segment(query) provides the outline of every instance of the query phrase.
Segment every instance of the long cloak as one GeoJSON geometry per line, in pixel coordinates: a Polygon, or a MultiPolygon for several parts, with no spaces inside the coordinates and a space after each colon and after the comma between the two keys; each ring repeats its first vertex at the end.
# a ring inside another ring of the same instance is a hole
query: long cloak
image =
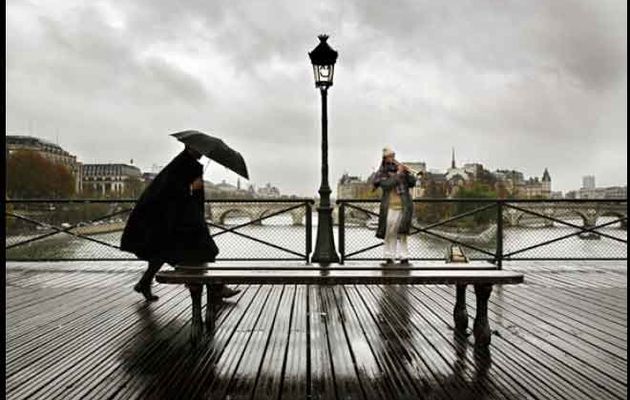
{"type": "Polygon", "coordinates": [[[130,215],[121,238],[121,250],[133,253],[140,259],[150,261],[161,261],[173,265],[195,263],[214,262],[219,250],[210,235],[204,217],[204,190],[191,191],[190,186],[195,179],[203,176],[203,166],[185,149],[178,155],[158,174],[141,195],[130,215]]]}
{"type": "Polygon", "coordinates": [[[382,191],[377,232],[376,237],[381,239],[385,238],[389,205],[390,192],[396,188],[401,178],[403,182],[403,192],[399,193],[402,203],[402,216],[400,225],[398,231],[399,234],[409,234],[412,223],[413,209],[413,203],[409,189],[415,186],[416,182],[416,178],[410,174],[406,173],[401,177],[396,175],[389,175],[385,168],[381,168],[375,175],[372,181],[375,188],[381,187],[382,191]]]}

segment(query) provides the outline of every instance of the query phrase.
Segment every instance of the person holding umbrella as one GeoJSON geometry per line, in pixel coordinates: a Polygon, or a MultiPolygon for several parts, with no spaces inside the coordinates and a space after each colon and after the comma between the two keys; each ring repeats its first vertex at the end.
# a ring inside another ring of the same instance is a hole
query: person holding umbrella
{"type": "MultiPolygon", "coordinates": [[[[129,217],[121,238],[121,250],[133,253],[140,259],[148,262],[148,267],[133,289],[142,294],[148,302],[159,299],[151,292],[151,284],[155,275],[165,262],[174,267],[184,265],[188,266],[214,262],[219,250],[209,233],[205,220],[204,213],[203,166],[198,161],[202,155],[214,155],[203,144],[213,143],[212,150],[225,146],[216,157],[224,165],[230,160],[228,149],[236,154],[231,154],[232,159],[236,158],[241,173],[248,174],[241,156],[229,148],[220,140],[196,131],[185,131],[173,135],[185,144],[185,149],[163,168],[141,195],[129,217]]],[[[219,295],[224,298],[232,297],[240,292],[224,285],[219,288],[219,295]]]]}
{"type": "Polygon", "coordinates": [[[380,168],[373,176],[372,181],[374,188],[381,187],[382,193],[378,225],[376,237],[384,240],[384,255],[385,261],[381,266],[388,266],[393,265],[398,253],[401,265],[409,265],[409,257],[407,243],[407,236],[410,230],[413,211],[413,205],[409,189],[415,186],[417,178],[410,173],[409,168],[395,160],[395,152],[389,147],[384,147],[382,155],[382,160],[380,168]],[[397,245],[400,244],[398,252],[397,245]]]}

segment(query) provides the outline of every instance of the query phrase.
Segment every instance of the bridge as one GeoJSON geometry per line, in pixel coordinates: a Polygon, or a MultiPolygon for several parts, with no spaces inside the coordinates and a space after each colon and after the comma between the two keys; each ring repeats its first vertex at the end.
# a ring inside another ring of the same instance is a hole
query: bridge
{"type": "Polygon", "coordinates": [[[245,203],[239,202],[213,202],[206,204],[206,216],[212,221],[223,226],[228,218],[245,218],[257,225],[264,225],[264,219],[273,217],[277,215],[282,216],[290,216],[293,225],[304,225],[305,221],[305,208],[303,202],[297,201],[294,204],[288,203],[266,202],[245,203]]]}
{"type": "MultiPolygon", "coordinates": [[[[583,227],[588,229],[597,226],[598,219],[605,217],[614,217],[621,220],[618,225],[622,229],[627,230],[627,202],[608,202],[546,202],[542,200],[538,202],[505,202],[502,211],[503,219],[507,226],[522,226],[541,225],[549,227],[560,221],[581,220],[583,227]]],[[[346,223],[366,224],[371,217],[368,213],[352,207],[346,207],[344,214],[346,223]]],[[[375,213],[379,213],[379,203],[356,202],[358,207],[375,213]]],[[[335,208],[334,217],[337,224],[338,209],[335,208]]],[[[486,205],[480,200],[479,207],[486,205]]],[[[416,204],[422,202],[415,200],[416,204]]]]}
{"type": "Polygon", "coordinates": [[[510,204],[503,212],[504,221],[510,226],[518,226],[532,224],[541,223],[545,226],[554,226],[553,219],[562,220],[581,219],[583,227],[588,228],[595,227],[599,218],[606,217],[614,217],[621,220],[619,225],[622,229],[627,230],[627,203],[600,202],[594,203],[566,203],[536,203],[510,204]]]}

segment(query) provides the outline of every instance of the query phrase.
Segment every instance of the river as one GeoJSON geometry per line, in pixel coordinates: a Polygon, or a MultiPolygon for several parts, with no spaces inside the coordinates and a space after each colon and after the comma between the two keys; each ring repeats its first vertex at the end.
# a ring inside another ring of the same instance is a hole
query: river
{"type": "MultiPolygon", "coordinates": [[[[265,241],[302,255],[306,246],[306,237],[305,226],[292,226],[290,217],[281,215],[269,219],[262,225],[251,225],[240,228],[235,231],[254,239],[232,233],[219,234],[221,230],[217,228],[211,228],[211,234],[218,234],[215,239],[220,249],[219,259],[248,258],[254,259],[269,258],[294,258],[298,256],[281,249],[271,247],[259,241],[265,241]]],[[[63,234],[58,234],[48,238],[7,250],[6,255],[7,259],[52,259],[103,258],[126,259],[134,256],[103,244],[63,234]]],[[[586,240],[574,236],[541,247],[523,252],[514,256],[527,258],[627,258],[627,244],[604,237],[598,240],[586,240]]],[[[577,232],[574,228],[566,226],[552,227],[505,227],[504,232],[504,255],[521,249],[577,232]]],[[[409,236],[409,245],[411,258],[443,258],[448,242],[422,234],[409,236]]],[[[345,253],[349,254],[383,242],[374,237],[374,231],[361,226],[347,226],[345,234],[345,253]]],[[[115,246],[119,244],[121,231],[103,234],[91,235],[90,238],[115,246]]],[[[601,228],[600,232],[627,241],[627,231],[620,229],[618,223],[607,227],[601,228]]],[[[380,258],[382,254],[382,246],[353,256],[364,258],[380,258]]],[[[496,251],[496,241],[493,240],[481,246],[492,254],[496,251]]],[[[464,249],[469,257],[488,257],[482,253],[469,249],[464,249]]],[[[247,222],[247,220],[235,218],[227,221],[228,227],[247,222]]],[[[25,238],[7,236],[7,246],[25,238]]],[[[314,216],[312,238],[315,247],[317,217],[314,216]]],[[[600,218],[597,224],[604,224],[614,218],[600,218]]],[[[333,229],[336,244],[338,244],[338,226],[333,229]]]]}

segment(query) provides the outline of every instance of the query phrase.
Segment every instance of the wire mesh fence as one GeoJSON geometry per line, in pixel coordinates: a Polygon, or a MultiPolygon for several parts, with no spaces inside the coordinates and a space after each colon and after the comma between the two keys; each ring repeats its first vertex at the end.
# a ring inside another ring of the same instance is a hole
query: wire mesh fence
{"type": "MultiPolygon", "coordinates": [[[[414,211],[412,227],[408,240],[410,260],[443,260],[450,245],[459,244],[470,259],[492,261],[499,265],[506,260],[627,260],[627,200],[508,200],[486,199],[418,199],[413,201],[414,211]]],[[[375,237],[379,215],[379,202],[375,200],[339,200],[339,246],[342,262],[348,260],[375,260],[383,258],[383,241],[375,237]]]]}
{"type": "MultiPolygon", "coordinates": [[[[120,239],[130,213],[135,204],[135,200],[12,200],[5,203],[6,257],[8,261],[124,260],[134,260],[134,256],[119,249],[120,239]]],[[[303,260],[308,262],[311,251],[312,220],[311,213],[313,200],[307,199],[295,199],[285,200],[275,199],[271,200],[207,200],[205,206],[206,223],[220,250],[217,260],[303,260]]]]}
{"type": "MultiPolygon", "coordinates": [[[[459,244],[471,260],[486,260],[500,264],[505,260],[627,260],[627,200],[512,200],[476,199],[414,199],[413,227],[408,239],[410,260],[443,260],[449,245],[459,244]]],[[[135,200],[11,200],[5,203],[6,259],[12,261],[114,260],[134,260],[134,256],[119,249],[120,237],[135,200]]],[[[217,260],[302,260],[308,262],[312,249],[312,199],[270,200],[225,200],[206,200],[205,213],[208,227],[220,250],[217,260]]],[[[375,237],[379,214],[379,201],[337,200],[336,234],[341,260],[379,260],[383,258],[383,241],[375,237]]]]}
{"type": "Polygon", "coordinates": [[[595,260],[600,259],[627,259],[627,202],[605,201],[574,201],[572,202],[554,202],[522,203],[514,202],[504,203],[505,214],[504,221],[506,225],[503,241],[503,256],[505,260],[553,259],[595,260]]]}

